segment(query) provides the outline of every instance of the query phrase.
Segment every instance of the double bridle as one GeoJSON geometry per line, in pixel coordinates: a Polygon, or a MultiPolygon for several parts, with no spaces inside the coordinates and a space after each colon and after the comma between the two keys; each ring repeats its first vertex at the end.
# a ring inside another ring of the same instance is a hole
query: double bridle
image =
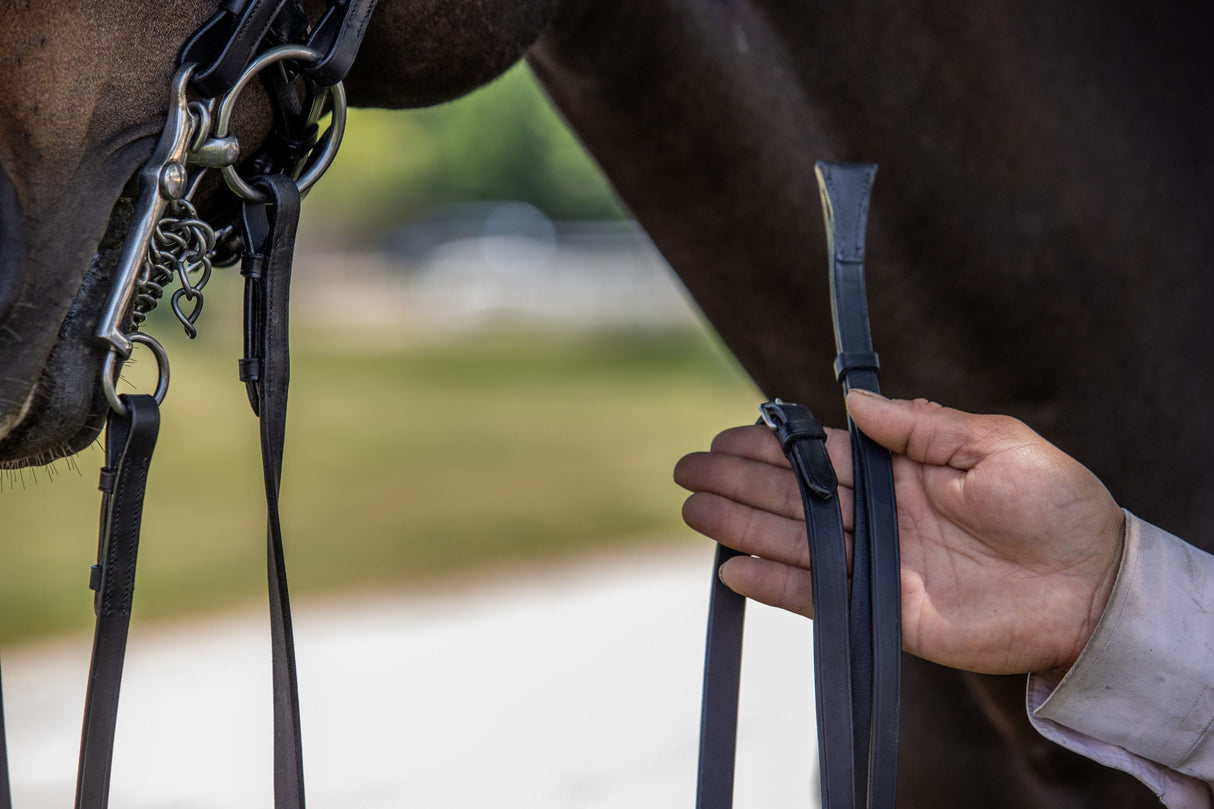
{"type": "MultiPolygon", "coordinates": [[[[313,27],[298,0],[223,0],[217,13],[184,45],[172,83],[167,119],[154,153],[139,173],[139,193],[132,221],[95,335],[107,348],[99,382],[110,405],[100,488],[103,494],[98,559],[90,578],[97,616],[86,698],[75,804],[76,809],[103,809],[107,806],[120,685],[133,595],[144,491],[159,427],[159,406],[168,391],[169,369],[165,348],[138,328],[175,280],[169,304],[190,337],[194,336],[212,266],[239,262],[245,282],[245,340],[239,372],[259,421],[267,511],[267,552],[270,596],[274,722],[274,788],[276,809],[304,809],[304,794],[298,698],[291,619],[278,506],[289,377],[288,320],[289,282],[301,196],[329,167],[342,139],[346,107],[341,81],[351,67],[376,0],[333,0],[313,27]],[[255,77],[265,86],[275,118],[269,137],[254,155],[246,155],[229,129],[235,103],[255,77]],[[217,229],[200,218],[192,202],[205,174],[216,168],[240,202],[239,220],[217,229]],[[118,394],[116,385],[120,369],[138,343],[156,356],[159,378],[153,394],[118,394]],[[317,125],[327,114],[331,120],[323,134],[317,125]]],[[[11,809],[11,793],[0,713],[0,809],[11,809]]]]}
{"type": "MultiPolygon", "coordinates": [[[[301,195],[325,172],[339,148],[345,121],[344,79],[360,44],[376,0],[332,0],[320,21],[312,27],[298,0],[223,0],[220,10],[185,44],[173,79],[167,120],[154,154],[139,173],[140,191],[131,225],[95,335],[107,348],[100,383],[109,403],[98,558],[90,579],[97,614],[77,781],[75,809],[103,809],[107,806],[118,701],[134,585],[144,491],[170,375],[167,354],[158,341],[138,329],[174,282],[169,304],[190,337],[195,336],[205,287],[214,266],[239,262],[245,282],[245,354],[238,366],[259,422],[266,498],[274,718],[275,809],[304,809],[302,750],[292,628],[278,508],[289,378],[288,311],[290,274],[301,195]],[[229,131],[234,104],[255,77],[265,84],[275,115],[269,140],[250,158],[229,131]],[[241,202],[239,220],[216,229],[200,218],[192,202],[205,173],[216,169],[241,202]],[[153,394],[118,394],[117,375],[137,343],[152,350],[160,378],[153,394]],[[323,135],[317,126],[326,114],[331,120],[323,135]]],[[[892,808],[896,784],[900,664],[899,561],[890,455],[850,425],[855,472],[854,567],[849,578],[842,518],[823,428],[808,409],[776,400],[761,407],[762,419],[777,435],[801,488],[811,553],[815,619],[815,667],[822,802],[824,809],[892,808]]],[[[877,361],[869,334],[863,272],[864,230],[875,167],[825,163],[818,166],[830,248],[832,301],[837,344],[836,376],[844,387],[877,391],[877,361]]],[[[720,809],[731,807],[744,601],[714,577],[706,657],[697,808],[720,809]]],[[[0,702],[0,809],[12,807],[0,702]]],[[[720,547],[716,568],[736,553],[720,547]]]]}
{"type": "MultiPolygon", "coordinates": [[[[773,430],[795,474],[805,514],[813,591],[815,682],[821,805],[825,809],[893,809],[896,794],[900,679],[900,563],[891,455],[849,423],[854,472],[855,517],[851,576],[835,473],[826,450],[826,432],[807,407],[775,400],[761,406],[761,421],[773,430]]],[[[878,392],[878,359],[871,342],[863,267],[866,220],[876,165],[819,163],[816,168],[826,220],[832,306],[837,349],[835,373],[845,392],[856,389],[878,392]]],[[[729,589],[714,574],[710,605],[703,691],[697,809],[730,809],[732,801],[745,599],[729,589]]],[[[714,571],[738,553],[718,545],[714,571]]]]}

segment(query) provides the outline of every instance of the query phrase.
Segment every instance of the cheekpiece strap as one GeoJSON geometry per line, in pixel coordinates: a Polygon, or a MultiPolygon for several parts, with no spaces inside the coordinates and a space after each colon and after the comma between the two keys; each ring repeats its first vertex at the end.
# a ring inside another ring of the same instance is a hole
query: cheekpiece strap
{"type": "Polygon", "coordinates": [[[261,45],[275,18],[286,4],[286,0],[224,0],[219,9],[184,45],[177,64],[199,63],[200,67],[193,74],[191,82],[193,89],[205,98],[217,98],[232,88],[261,45]]]}
{"type": "Polygon", "coordinates": [[[328,8],[314,30],[308,42],[308,46],[325,54],[321,59],[305,68],[304,72],[321,86],[331,86],[343,80],[354,63],[377,0],[329,0],[328,8]]]}

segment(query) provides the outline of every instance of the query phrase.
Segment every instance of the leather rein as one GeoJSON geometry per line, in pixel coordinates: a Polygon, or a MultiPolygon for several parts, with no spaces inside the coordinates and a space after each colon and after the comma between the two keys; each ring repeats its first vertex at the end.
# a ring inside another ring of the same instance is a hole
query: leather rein
{"type": "MultiPolygon", "coordinates": [[[[901,651],[899,551],[891,455],[848,422],[854,469],[855,516],[851,581],[836,476],[826,450],[826,432],[807,407],[775,400],[761,406],[761,421],[774,431],[796,477],[805,513],[813,593],[815,682],[821,809],[892,809],[896,795],[901,651]]],[[[832,307],[837,349],[835,373],[845,393],[853,388],[878,392],[879,361],[871,343],[863,266],[867,210],[877,166],[818,162],[816,169],[826,221],[832,307]]],[[[733,799],[740,671],[746,599],[724,586],[715,572],[738,552],[718,545],[710,604],[703,685],[697,809],[730,809],[733,799]]]]}
{"type": "MultiPolygon", "coordinates": [[[[167,122],[152,156],[139,173],[140,196],[95,336],[108,347],[99,383],[112,409],[107,417],[105,459],[99,483],[103,494],[97,562],[90,576],[97,615],[85,706],[75,802],[76,809],[103,809],[107,807],[120,686],[131,611],[145,485],[159,427],[159,407],[169,388],[168,354],[153,337],[138,330],[148,312],[160,302],[167,284],[180,282],[169,302],[190,338],[194,335],[212,265],[239,262],[245,282],[245,340],[239,370],[259,422],[267,511],[267,559],[270,596],[274,725],[274,809],[304,809],[304,792],[298,694],[290,609],[278,506],[289,379],[288,314],[290,276],[301,195],[325,172],[340,144],[345,118],[344,78],[360,45],[376,0],[333,0],[313,27],[298,0],[223,0],[216,14],[184,45],[173,80],[167,122]],[[275,122],[266,143],[250,157],[228,130],[235,101],[255,77],[268,89],[275,122]],[[239,221],[217,231],[199,217],[191,201],[204,174],[216,168],[241,201],[239,221]],[[115,388],[119,371],[137,343],[152,350],[160,376],[154,394],[118,394],[115,388]],[[326,114],[331,122],[323,135],[317,125],[326,114]],[[251,180],[237,173],[238,162],[251,180]]],[[[11,790],[0,712],[0,809],[12,809],[11,790]]]]}

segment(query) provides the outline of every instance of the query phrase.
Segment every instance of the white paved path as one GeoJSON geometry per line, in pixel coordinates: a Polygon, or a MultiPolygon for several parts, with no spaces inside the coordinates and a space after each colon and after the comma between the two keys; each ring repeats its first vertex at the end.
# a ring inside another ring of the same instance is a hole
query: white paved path
{"type": "MultiPolygon", "coordinates": [[[[700,672],[710,553],[705,549],[663,552],[642,564],[620,560],[461,588],[449,594],[297,605],[296,623],[309,806],[317,809],[424,807],[428,809],[621,809],[693,807],[700,672]]],[[[209,623],[133,628],[120,716],[111,804],[116,809],[267,809],[271,808],[268,621],[258,612],[209,623]]],[[[816,768],[809,622],[752,604],[748,632],[736,807],[772,809],[810,806],[811,774],[816,768]]],[[[38,646],[4,649],[4,686],[17,809],[62,809],[71,805],[89,637],[76,637],[38,646]]]]}

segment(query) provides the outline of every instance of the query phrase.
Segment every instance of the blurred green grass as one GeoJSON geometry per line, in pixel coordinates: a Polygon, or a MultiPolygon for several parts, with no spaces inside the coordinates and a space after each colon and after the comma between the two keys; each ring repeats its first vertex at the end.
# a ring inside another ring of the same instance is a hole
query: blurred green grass
{"type": "MultiPolygon", "coordinates": [[[[345,349],[333,336],[303,334],[293,347],[293,371],[283,495],[288,561],[294,594],[401,588],[515,564],[608,550],[643,554],[651,546],[689,536],[678,515],[682,496],[669,477],[673,462],[686,451],[704,448],[717,430],[750,418],[756,394],[710,337],[690,330],[634,333],[531,331],[516,328],[394,347],[345,349]]],[[[146,617],[208,612],[264,600],[264,509],[255,422],[234,372],[238,346],[215,341],[206,328],[199,342],[168,338],[174,375],[149,487],[138,583],[137,611],[146,617]]],[[[5,538],[0,548],[0,642],[87,626],[92,620],[88,573],[95,554],[98,495],[94,484],[102,453],[95,447],[77,457],[78,474],[60,461],[53,482],[44,468],[5,480],[0,502],[5,538]]]]}

